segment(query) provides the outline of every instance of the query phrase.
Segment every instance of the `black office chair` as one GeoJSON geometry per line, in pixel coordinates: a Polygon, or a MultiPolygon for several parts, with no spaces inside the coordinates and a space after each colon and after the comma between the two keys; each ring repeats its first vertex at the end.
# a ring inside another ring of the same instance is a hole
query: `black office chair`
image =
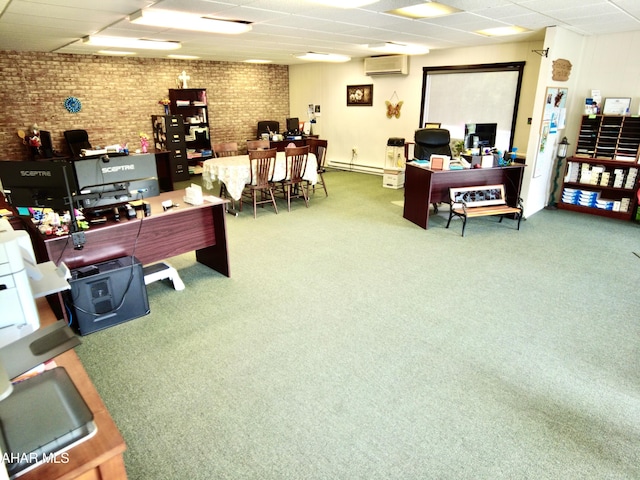
{"type": "Polygon", "coordinates": [[[259,121],[257,125],[257,138],[260,139],[262,134],[265,133],[271,134],[274,133],[279,133],[279,121],[259,121]]]}
{"type": "MultiPolygon", "coordinates": [[[[429,160],[432,154],[452,156],[450,145],[450,133],[448,129],[434,128],[416,129],[414,137],[415,141],[414,150],[414,158],[421,160],[429,160]]],[[[438,204],[433,202],[434,211],[437,215],[438,211],[438,204]]]]}
{"type": "Polygon", "coordinates": [[[433,154],[445,155],[452,156],[450,145],[450,134],[449,130],[440,128],[427,128],[415,130],[415,137],[414,155],[415,159],[426,160],[430,160],[430,156],[433,154]]]}
{"type": "Polygon", "coordinates": [[[81,151],[84,149],[92,149],[86,130],[70,130],[64,132],[64,137],[66,141],[71,154],[73,158],[77,158],[81,156],[81,151]]]}

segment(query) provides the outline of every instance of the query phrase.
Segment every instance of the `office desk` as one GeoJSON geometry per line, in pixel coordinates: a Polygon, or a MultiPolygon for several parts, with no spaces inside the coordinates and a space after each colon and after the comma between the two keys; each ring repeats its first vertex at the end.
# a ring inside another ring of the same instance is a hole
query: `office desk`
{"type": "Polygon", "coordinates": [[[229,277],[230,275],[226,236],[225,209],[226,200],[218,199],[213,203],[206,201],[200,206],[189,205],[183,201],[185,190],[177,190],[146,199],[151,205],[152,214],[148,217],[128,220],[123,216],[119,223],[111,220],[104,225],[92,226],[86,233],[86,242],[82,250],[75,250],[69,236],[41,238],[48,258],[56,264],[63,261],[72,269],[124,256],[135,255],[144,266],[175,256],[195,250],[197,261],[229,277]],[[171,200],[180,206],[163,211],[161,203],[165,200],[171,200]]]}
{"type": "MultiPolygon", "coordinates": [[[[126,450],[126,444],[97,391],[83,367],[75,351],[70,350],[54,358],[56,365],[60,367],[64,367],[89,408],[93,414],[97,430],[95,435],[72,448],[68,450],[68,462],[55,462],[45,463],[18,477],[22,480],[70,480],[74,479],[83,480],[126,480],[127,477],[122,453],[126,450]]],[[[41,326],[46,326],[56,321],[56,318],[44,299],[38,299],[37,303],[41,326]]]]}
{"type": "MultiPolygon", "coordinates": [[[[240,155],[238,156],[223,157],[206,160],[202,165],[203,169],[202,176],[203,186],[207,189],[213,189],[213,183],[216,179],[225,184],[226,189],[234,200],[240,200],[245,185],[249,183],[251,179],[249,155],[240,155]]],[[[314,185],[317,183],[317,161],[316,157],[313,153],[309,153],[303,175],[303,179],[314,185]]],[[[285,171],[286,163],[284,151],[278,151],[276,155],[276,162],[273,177],[273,181],[279,181],[285,179],[285,171]]]]}
{"type": "Polygon", "coordinates": [[[454,170],[432,170],[427,167],[410,162],[406,164],[404,194],[404,208],[403,217],[423,228],[428,230],[429,212],[431,204],[443,202],[449,203],[449,188],[481,185],[504,184],[508,204],[515,205],[519,198],[525,164],[513,164],[506,167],[454,170]]]}

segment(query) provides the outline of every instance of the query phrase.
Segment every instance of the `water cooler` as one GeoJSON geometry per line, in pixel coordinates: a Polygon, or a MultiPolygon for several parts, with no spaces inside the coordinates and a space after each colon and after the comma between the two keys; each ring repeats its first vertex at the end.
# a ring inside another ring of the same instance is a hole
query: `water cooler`
{"type": "Polygon", "coordinates": [[[405,139],[403,138],[392,137],[388,139],[385,155],[385,164],[383,174],[383,187],[387,188],[398,189],[403,188],[405,176],[405,139]]]}

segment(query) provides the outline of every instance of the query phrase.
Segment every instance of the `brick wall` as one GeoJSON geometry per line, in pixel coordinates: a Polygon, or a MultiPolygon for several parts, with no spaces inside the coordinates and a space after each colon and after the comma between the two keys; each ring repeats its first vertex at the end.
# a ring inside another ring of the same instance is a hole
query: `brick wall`
{"type": "Polygon", "coordinates": [[[279,120],[282,126],[289,115],[289,78],[287,66],[204,61],[183,61],[175,60],[0,51],[0,159],[20,160],[28,158],[28,152],[16,132],[21,129],[26,131],[33,123],[51,132],[55,149],[66,155],[67,149],[63,137],[63,131],[78,128],[87,130],[91,143],[95,146],[128,143],[130,149],[139,148],[139,133],[143,132],[152,137],[151,115],[163,114],[164,110],[158,99],[168,96],[168,88],[178,88],[177,78],[184,69],[191,78],[188,88],[207,88],[211,141],[237,141],[242,148],[247,140],[256,136],[256,123],[261,120],[279,120]],[[68,96],[76,97],[83,103],[80,113],[68,113],[63,104],[68,96]]]}

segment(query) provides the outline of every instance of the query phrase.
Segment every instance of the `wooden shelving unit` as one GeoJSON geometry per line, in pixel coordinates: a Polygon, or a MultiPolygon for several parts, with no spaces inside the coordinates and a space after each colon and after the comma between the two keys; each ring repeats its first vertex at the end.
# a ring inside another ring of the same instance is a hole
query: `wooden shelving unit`
{"type": "Polygon", "coordinates": [[[580,128],[575,156],[567,159],[561,197],[558,207],[563,209],[625,220],[633,219],[637,206],[637,195],[640,178],[640,165],[638,159],[640,148],[640,118],[635,116],[585,115],[580,128]]]}
{"type": "Polygon", "coordinates": [[[171,114],[182,116],[187,153],[189,161],[197,161],[212,157],[207,98],[206,89],[189,88],[189,89],[169,89],[170,110],[171,114]]]}

